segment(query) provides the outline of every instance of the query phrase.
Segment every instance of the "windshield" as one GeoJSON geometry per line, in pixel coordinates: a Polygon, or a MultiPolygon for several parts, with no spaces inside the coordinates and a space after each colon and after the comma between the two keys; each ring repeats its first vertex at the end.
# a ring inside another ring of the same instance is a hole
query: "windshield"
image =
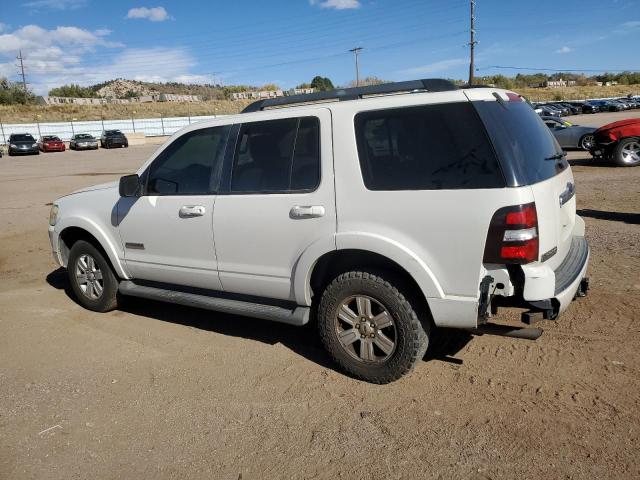
{"type": "Polygon", "coordinates": [[[17,134],[11,136],[11,141],[35,141],[35,140],[31,135],[25,134],[17,134]]]}
{"type": "Polygon", "coordinates": [[[79,134],[75,136],[77,137],[75,138],[80,139],[91,139],[92,137],[91,135],[87,134],[79,134]]]}
{"type": "Polygon", "coordinates": [[[559,145],[543,121],[526,102],[517,102],[477,101],[474,105],[488,132],[502,165],[508,186],[520,186],[538,183],[554,176],[567,168],[568,164],[559,145]]]}
{"type": "Polygon", "coordinates": [[[118,130],[108,130],[110,131],[106,131],[106,135],[109,136],[113,136],[122,135],[122,132],[118,130]]]}
{"type": "Polygon", "coordinates": [[[59,137],[55,136],[46,136],[42,138],[44,139],[42,140],[47,141],[60,141],[59,137]]]}

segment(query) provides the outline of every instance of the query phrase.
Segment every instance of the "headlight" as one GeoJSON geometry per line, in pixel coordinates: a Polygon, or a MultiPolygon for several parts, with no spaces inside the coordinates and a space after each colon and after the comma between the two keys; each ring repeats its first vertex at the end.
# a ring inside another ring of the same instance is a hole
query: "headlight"
{"type": "Polygon", "coordinates": [[[36,144],[35,142],[33,145],[32,143],[32,148],[37,148],[38,146],[37,142],[36,144]]]}
{"type": "Polygon", "coordinates": [[[18,147],[14,144],[10,144],[10,147],[12,148],[16,148],[18,147]]]}
{"type": "Polygon", "coordinates": [[[49,225],[51,226],[55,226],[57,221],[59,206],[55,204],[53,204],[50,211],[49,221],[49,225]]]}

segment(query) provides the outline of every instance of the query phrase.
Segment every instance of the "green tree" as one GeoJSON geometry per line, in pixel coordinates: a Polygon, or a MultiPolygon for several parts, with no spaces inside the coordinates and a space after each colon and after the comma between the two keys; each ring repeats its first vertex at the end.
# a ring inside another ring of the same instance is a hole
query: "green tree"
{"type": "Polygon", "coordinates": [[[317,76],[312,79],[311,84],[311,88],[313,88],[317,91],[327,91],[332,90],[335,88],[331,80],[326,77],[317,76]]]}
{"type": "Polygon", "coordinates": [[[97,96],[94,89],[90,87],[82,87],[76,84],[69,84],[54,88],[49,91],[49,96],[67,97],[80,98],[91,98],[97,96]]]}
{"type": "Polygon", "coordinates": [[[16,104],[27,104],[35,102],[35,97],[32,92],[28,90],[25,92],[21,83],[11,81],[4,77],[0,77],[0,104],[5,104],[9,105],[16,104]]]}

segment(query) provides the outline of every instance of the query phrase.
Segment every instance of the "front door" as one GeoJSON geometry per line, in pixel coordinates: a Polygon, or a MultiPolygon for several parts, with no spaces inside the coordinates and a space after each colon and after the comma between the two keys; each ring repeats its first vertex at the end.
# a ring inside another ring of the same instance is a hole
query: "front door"
{"type": "Polygon", "coordinates": [[[336,215],[335,206],[330,112],[326,109],[313,109],[307,116],[288,118],[281,112],[272,112],[273,119],[256,122],[246,122],[241,125],[232,162],[225,165],[224,189],[218,197],[213,219],[220,276],[225,291],[248,294],[276,299],[293,300],[292,275],[299,258],[309,246],[319,241],[335,244],[336,215]]]}
{"type": "Polygon", "coordinates": [[[216,200],[217,186],[228,138],[230,126],[194,129],[179,137],[154,160],[142,176],[145,184],[143,195],[138,198],[121,198],[118,207],[118,223],[127,267],[133,278],[219,290],[221,286],[218,275],[212,221],[216,200]]]}

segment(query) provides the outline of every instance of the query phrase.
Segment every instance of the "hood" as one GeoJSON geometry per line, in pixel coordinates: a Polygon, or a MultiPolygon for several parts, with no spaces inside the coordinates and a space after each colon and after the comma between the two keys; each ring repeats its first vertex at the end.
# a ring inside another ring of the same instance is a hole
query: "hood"
{"type": "Polygon", "coordinates": [[[616,141],[622,138],[632,136],[640,136],[640,119],[629,119],[613,122],[600,127],[595,133],[598,138],[616,141]]]}
{"type": "Polygon", "coordinates": [[[67,195],[73,195],[85,192],[100,190],[111,189],[119,189],[119,181],[113,181],[109,182],[92,186],[86,187],[75,191],[67,195]]]}

